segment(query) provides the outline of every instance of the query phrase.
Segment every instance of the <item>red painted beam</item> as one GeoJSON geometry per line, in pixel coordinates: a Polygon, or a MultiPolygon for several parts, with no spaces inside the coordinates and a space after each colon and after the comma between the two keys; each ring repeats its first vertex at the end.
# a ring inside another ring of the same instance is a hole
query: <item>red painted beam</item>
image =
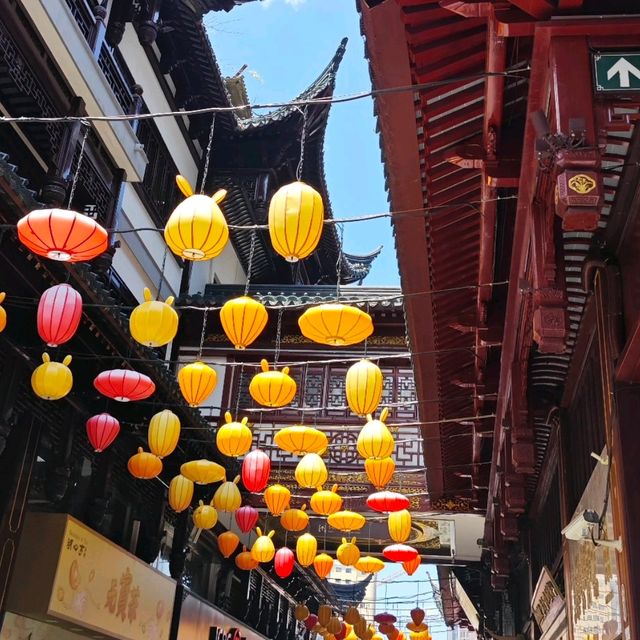
{"type": "Polygon", "coordinates": [[[553,3],[549,0],[510,0],[511,4],[515,7],[539,20],[544,20],[550,17],[557,10],[553,3]]]}

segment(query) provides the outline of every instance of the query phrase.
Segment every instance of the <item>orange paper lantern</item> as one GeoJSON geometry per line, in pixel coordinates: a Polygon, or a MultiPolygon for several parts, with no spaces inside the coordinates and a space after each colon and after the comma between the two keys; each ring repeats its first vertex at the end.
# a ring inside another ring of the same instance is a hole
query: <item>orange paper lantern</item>
{"type": "Polygon", "coordinates": [[[130,474],[139,479],[151,479],[157,477],[163,469],[162,461],[152,453],[144,452],[142,447],[138,447],[138,452],[129,459],[127,466],[130,474]]]}
{"type": "Polygon", "coordinates": [[[249,392],[252,398],[259,404],[263,406],[274,408],[282,407],[288,404],[294,399],[297,388],[296,383],[289,374],[289,367],[285,367],[280,371],[274,370],[270,372],[267,360],[261,359],[261,366],[262,371],[254,376],[251,381],[249,387],[249,392]]]}
{"type": "Polygon", "coordinates": [[[277,516],[281,515],[285,509],[289,506],[291,495],[290,491],[282,485],[277,484],[267,487],[264,493],[264,500],[272,515],[277,516]]]}
{"type": "Polygon", "coordinates": [[[336,513],[342,508],[343,500],[341,496],[337,494],[338,485],[333,485],[332,490],[323,490],[321,487],[311,496],[310,503],[311,508],[318,514],[327,516],[336,513]]]}
{"type": "Polygon", "coordinates": [[[242,570],[251,570],[255,569],[259,566],[259,562],[252,557],[251,552],[247,551],[246,547],[243,547],[243,551],[237,555],[235,559],[235,563],[238,568],[242,570]]]}
{"type": "Polygon", "coordinates": [[[200,361],[196,361],[181,368],[177,375],[179,386],[182,394],[190,407],[198,407],[213,391],[217,382],[217,373],[213,368],[200,361]]]}
{"type": "Polygon", "coordinates": [[[384,458],[369,458],[365,460],[365,471],[369,480],[374,487],[379,490],[383,489],[388,484],[392,478],[395,470],[395,463],[391,457],[386,457],[384,458]]]}
{"type": "Polygon", "coordinates": [[[238,350],[243,350],[254,342],[263,331],[268,321],[268,314],[263,304],[247,296],[243,296],[227,301],[223,306],[220,312],[220,320],[225,334],[238,350]]]}
{"type": "Polygon", "coordinates": [[[218,536],[217,541],[218,547],[224,558],[229,558],[235,551],[238,545],[240,540],[238,536],[234,533],[230,531],[226,531],[218,536]]]}
{"type": "Polygon", "coordinates": [[[320,579],[325,579],[330,573],[333,567],[333,558],[325,553],[323,553],[316,556],[313,561],[313,565],[316,572],[320,579]]]}

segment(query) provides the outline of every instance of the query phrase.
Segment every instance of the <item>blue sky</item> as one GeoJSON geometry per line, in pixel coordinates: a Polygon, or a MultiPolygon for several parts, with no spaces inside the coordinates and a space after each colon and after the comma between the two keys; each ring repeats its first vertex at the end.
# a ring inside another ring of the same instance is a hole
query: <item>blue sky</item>
{"type": "MultiPolygon", "coordinates": [[[[355,0],[264,0],[237,7],[229,13],[211,13],[206,18],[209,34],[222,72],[227,75],[234,75],[244,64],[248,65],[245,78],[251,102],[282,102],[294,98],[316,78],[331,58],[343,37],[349,38],[346,54],[337,79],[336,96],[370,90],[370,82],[355,0]]],[[[369,98],[333,106],[329,120],[325,150],[326,175],[334,216],[342,218],[389,211],[372,102],[369,98]]],[[[384,248],[364,284],[382,286],[399,284],[394,242],[388,218],[345,225],[344,240],[346,252],[366,254],[382,244],[384,248]]]]}

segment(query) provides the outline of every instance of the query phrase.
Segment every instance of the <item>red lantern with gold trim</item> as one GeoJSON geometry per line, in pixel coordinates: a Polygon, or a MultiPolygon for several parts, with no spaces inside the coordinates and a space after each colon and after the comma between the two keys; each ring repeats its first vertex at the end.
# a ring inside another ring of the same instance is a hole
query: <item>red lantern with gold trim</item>
{"type": "Polygon", "coordinates": [[[37,312],[37,330],[39,335],[49,346],[54,347],[65,343],[74,336],[78,328],[82,314],[82,299],[79,293],[68,284],[60,284],[49,288],[40,296],[37,312]]]}
{"type": "Polygon", "coordinates": [[[267,454],[261,450],[257,449],[248,453],[243,460],[241,474],[244,486],[251,492],[261,492],[266,486],[270,477],[271,467],[271,461],[267,454]]]}
{"type": "Polygon", "coordinates": [[[95,452],[102,452],[113,443],[120,431],[120,425],[117,419],[107,413],[102,413],[89,418],[86,423],[87,436],[95,452]]]}
{"type": "Polygon", "coordinates": [[[114,369],[101,372],[94,380],[94,386],[101,394],[120,402],[125,402],[141,400],[148,398],[155,392],[155,385],[151,379],[147,376],[138,372],[124,369],[114,369]]]}

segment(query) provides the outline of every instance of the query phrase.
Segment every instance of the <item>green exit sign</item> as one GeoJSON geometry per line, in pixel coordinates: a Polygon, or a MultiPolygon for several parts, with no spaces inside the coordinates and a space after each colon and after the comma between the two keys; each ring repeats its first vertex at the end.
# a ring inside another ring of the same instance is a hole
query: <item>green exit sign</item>
{"type": "Polygon", "coordinates": [[[617,51],[615,52],[594,52],[593,57],[595,84],[596,92],[640,91],[640,51],[617,51]]]}

